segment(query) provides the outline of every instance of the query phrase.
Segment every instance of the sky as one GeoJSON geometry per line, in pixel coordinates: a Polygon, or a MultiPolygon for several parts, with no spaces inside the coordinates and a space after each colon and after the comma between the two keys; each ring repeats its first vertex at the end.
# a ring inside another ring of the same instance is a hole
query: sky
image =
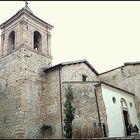
{"type": "MultiPolygon", "coordinates": [[[[55,27],[51,31],[52,36],[51,39],[51,50],[53,59],[52,64],[55,65],[62,62],[73,61],[85,59],[100,73],[110,70],[123,65],[126,62],[131,62],[140,61],[140,1],[28,1],[28,5],[34,14],[35,15],[55,27]]],[[[21,9],[25,5],[25,1],[0,1],[0,24],[4,22],[12,16],[21,9]]]]}

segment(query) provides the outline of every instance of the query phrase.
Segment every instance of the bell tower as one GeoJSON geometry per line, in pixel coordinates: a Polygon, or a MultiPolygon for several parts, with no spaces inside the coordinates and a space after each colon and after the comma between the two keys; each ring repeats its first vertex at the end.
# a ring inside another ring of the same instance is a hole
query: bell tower
{"type": "Polygon", "coordinates": [[[51,34],[50,30],[51,30],[53,26],[47,23],[36,16],[33,13],[29,7],[27,2],[25,2],[25,7],[24,7],[13,16],[5,22],[0,25],[0,29],[2,30],[1,43],[2,41],[2,48],[1,56],[5,56],[9,54],[23,46],[31,50],[47,57],[51,59],[51,34]]]}
{"type": "Polygon", "coordinates": [[[1,37],[0,60],[0,121],[0,138],[39,138],[40,127],[42,126],[42,123],[45,123],[47,119],[46,116],[46,104],[47,100],[46,93],[46,80],[42,72],[44,67],[51,67],[52,63],[51,48],[51,30],[53,26],[47,23],[38,17],[34,15],[29,7],[27,1],[25,6],[9,19],[0,25],[0,29],[2,30],[1,37]]]}

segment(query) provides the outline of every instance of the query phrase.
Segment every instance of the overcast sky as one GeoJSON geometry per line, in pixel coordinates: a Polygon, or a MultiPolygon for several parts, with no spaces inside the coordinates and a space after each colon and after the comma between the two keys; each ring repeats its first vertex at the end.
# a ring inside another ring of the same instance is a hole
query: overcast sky
{"type": "MultiPolygon", "coordinates": [[[[140,61],[140,1],[84,1],[35,1],[28,1],[28,5],[35,15],[45,21],[54,26],[52,30],[52,37],[51,44],[52,44],[51,48],[53,59],[53,65],[63,62],[79,60],[83,59],[87,59],[90,64],[100,73],[117,67],[123,65],[123,63],[128,62],[140,61]]],[[[0,24],[2,23],[11,17],[25,5],[24,1],[0,1],[0,24]]]]}

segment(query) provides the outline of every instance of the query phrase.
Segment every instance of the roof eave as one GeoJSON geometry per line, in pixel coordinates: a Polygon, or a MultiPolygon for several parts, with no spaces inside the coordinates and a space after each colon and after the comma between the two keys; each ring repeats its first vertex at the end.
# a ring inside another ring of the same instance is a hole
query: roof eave
{"type": "Polygon", "coordinates": [[[115,86],[102,81],[99,83],[113,88],[121,91],[129,94],[134,96],[136,95],[130,92],[120,88],[115,86]]]}
{"type": "Polygon", "coordinates": [[[98,76],[99,74],[88,61],[86,60],[85,62],[96,75],[98,76]]]}
{"type": "Polygon", "coordinates": [[[70,62],[66,62],[60,63],[45,70],[43,71],[46,72],[50,70],[57,68],[55,67],[60,67],[61,66],[62,67],[68,65],[76,64],[81,63],[86,63],[86,64],[98,77],[99,74],[98,73],[90,64],[86,59],[82,60],[74,61],[70,62]]]}
{"type": "Polygon", "coordinates": [[[46,22],[34,15],[34,14],[23,8],[20,10],[14,15],[6,21],[4,22],[0,25],[0,29],[1,29],[5,26],[6,26],[17,18],[22,14],[24,13],[25,14],[29,14],[27,15],[31,16],[32,19],[33,17],[40,21],[41,23],[46,24],[44,25],[51,29],[51,28],[55,27],[50,24],[46,22]]]}
{"type": "Polygon", "coordinates": [[[138,62],[128,62],[124,63],[124,66],[133,65],[140,65],[140,61],[136,61],[138,62]]]}
{"type": "Polygon", "coordinates": [[[61,63],[59,64],[58,64],[52,67],[50,67],[44,70],[45,74],[46,73],[49,71],[60,68],[64,65],[61,63]]]}

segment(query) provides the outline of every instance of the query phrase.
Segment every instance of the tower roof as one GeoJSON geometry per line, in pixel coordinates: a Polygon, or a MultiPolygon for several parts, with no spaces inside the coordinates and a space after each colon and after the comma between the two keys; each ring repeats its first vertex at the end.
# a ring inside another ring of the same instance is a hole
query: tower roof
{"type": "Polygon", "coordinates": [[[0,25],[0,29],[3,29],[1,28],[5,27],[10,24],[17,19],[23,14],[26,14],[27,15],[34,20],[35,20],[44,25],[45,26],[46,26],[51,29],[52,27],[53,29],[53,26],[44,21],[33,14],[32,10],[29,8],[28,3],[29,2],[25,1],[25,6],[21,9],[14,15],[6,21],[0,25]]]}

